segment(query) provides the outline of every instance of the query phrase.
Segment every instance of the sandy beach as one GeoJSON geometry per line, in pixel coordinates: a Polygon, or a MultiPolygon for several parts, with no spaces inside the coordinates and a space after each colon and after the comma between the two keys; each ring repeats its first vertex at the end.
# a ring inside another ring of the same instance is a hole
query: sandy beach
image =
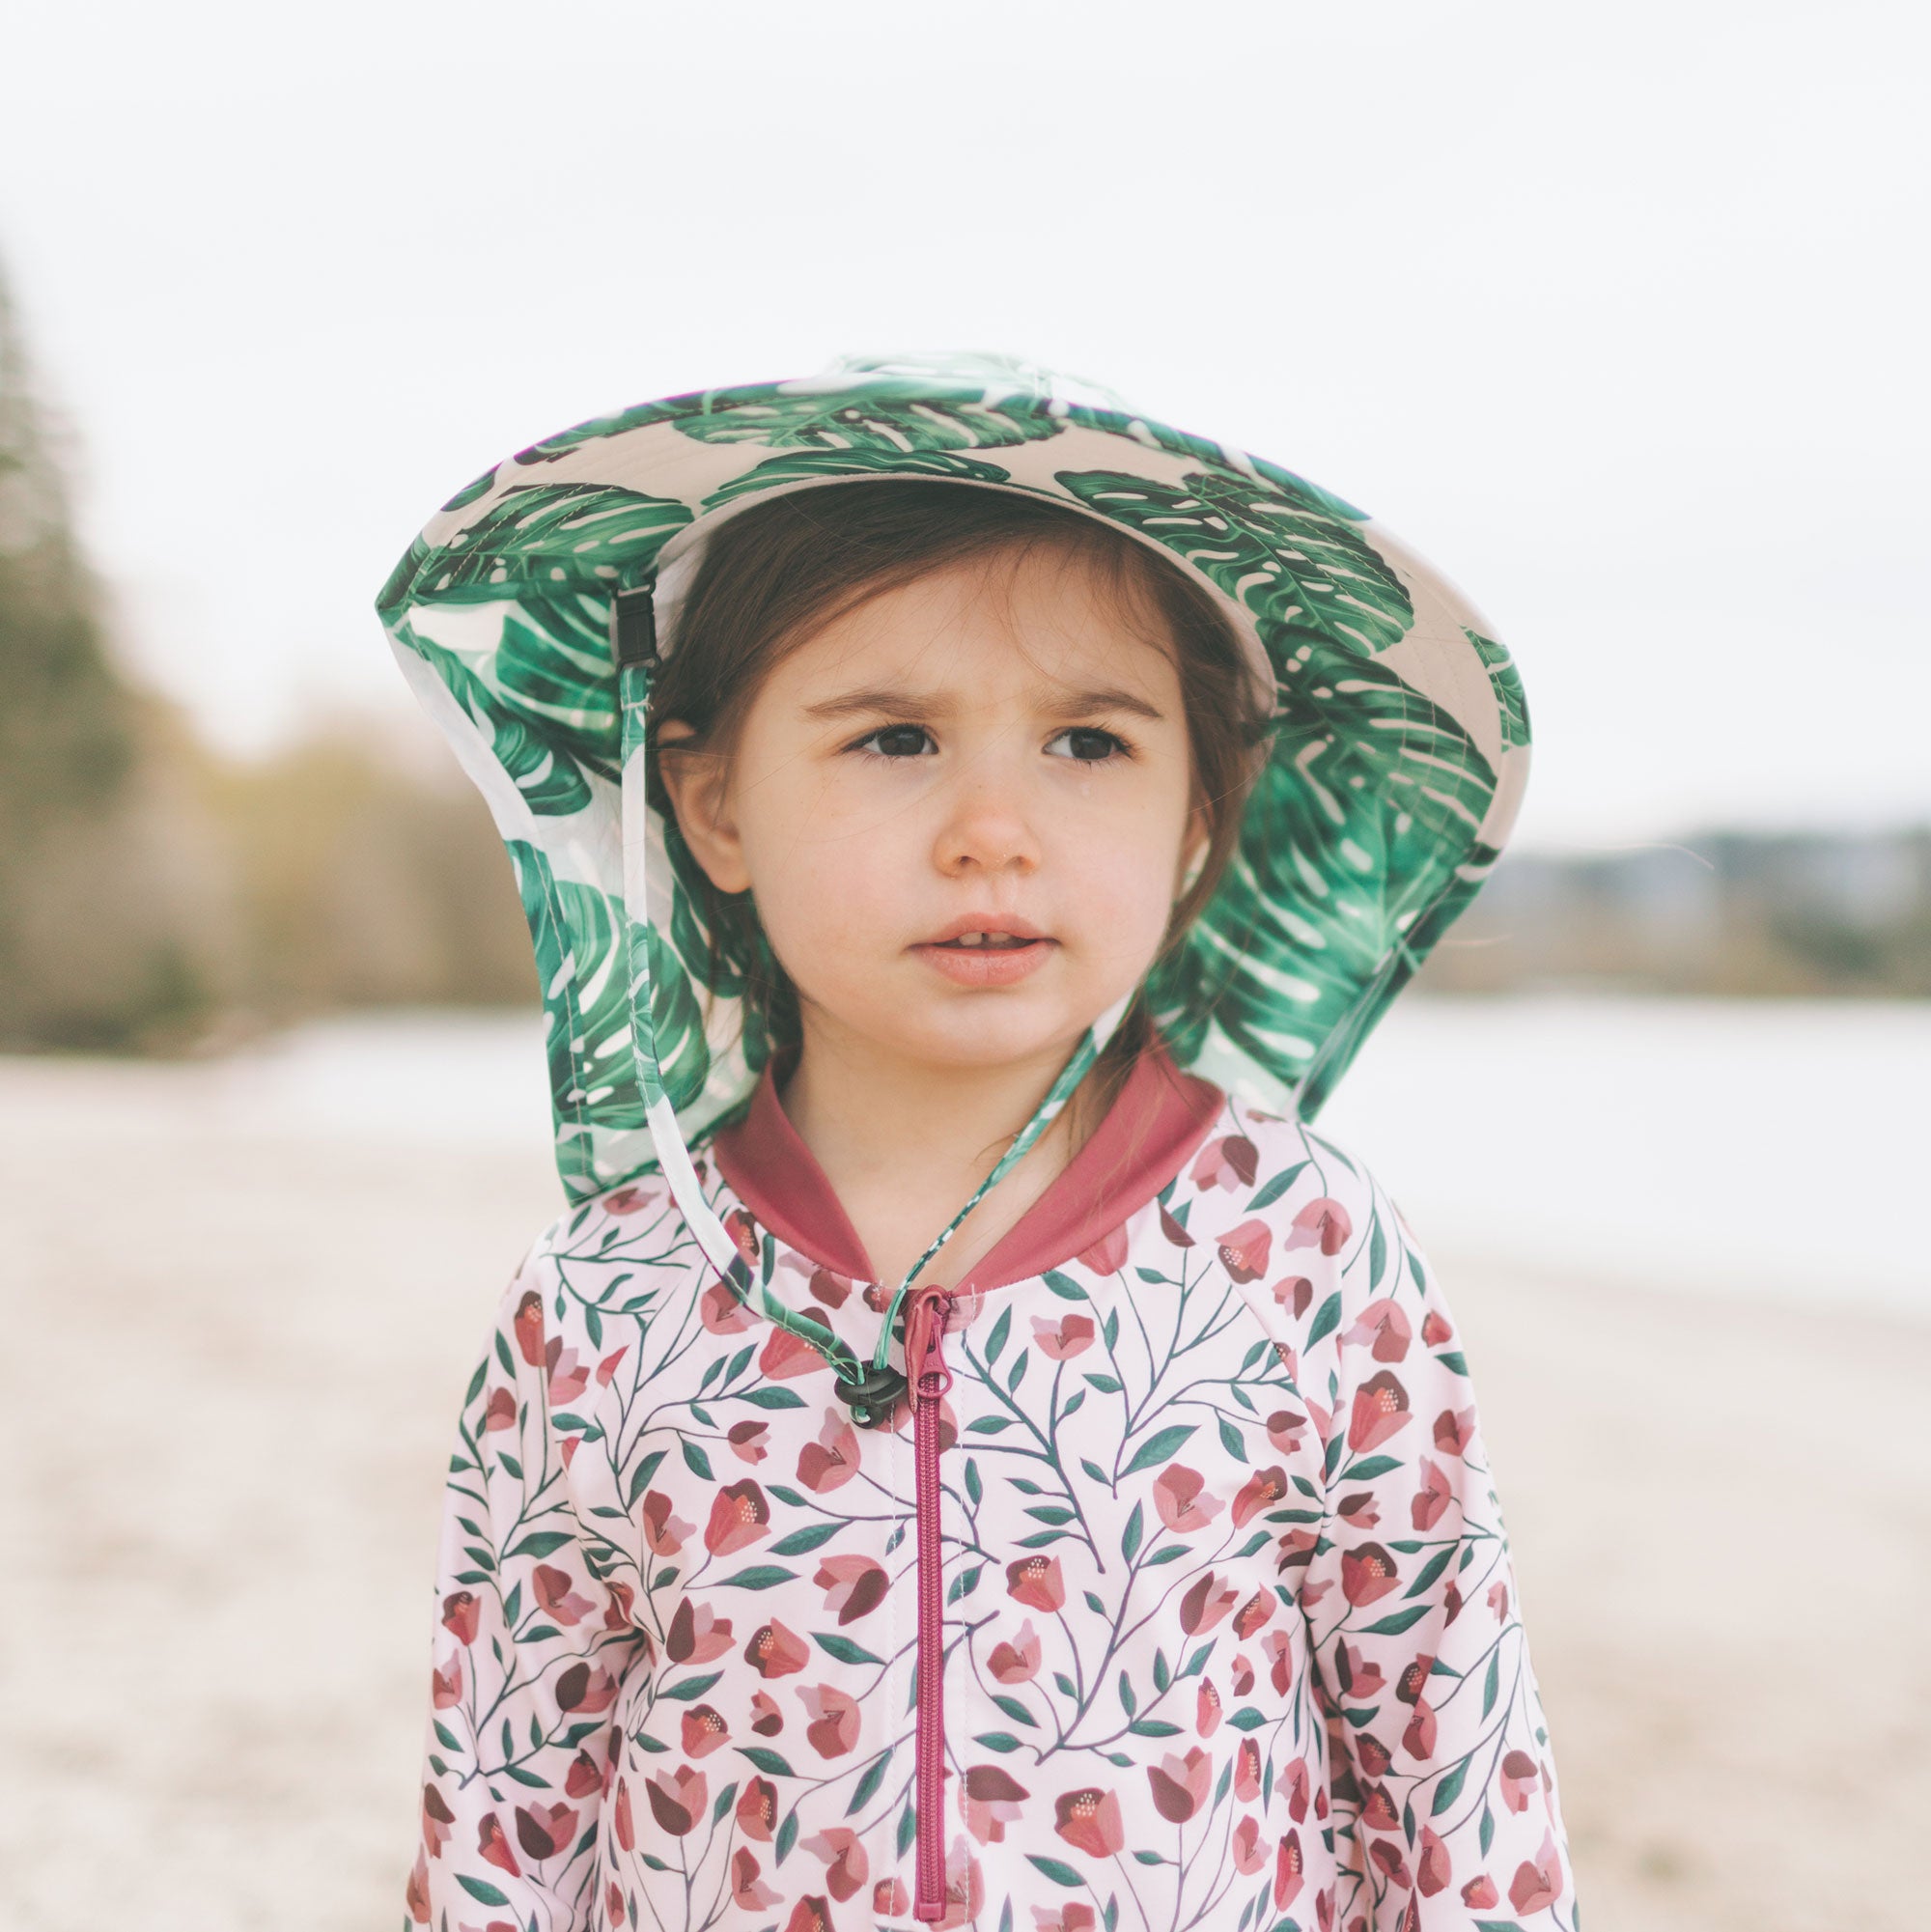
{"type": "MultiPolygon", "coordinates": [[[[459,1144],[371,1123],[322,1131],[238,1106],[211,1068],[0,1060],[0,1250],[4,1259],[7,1603],[0,1651],[0,1923],[38,1932],[101,1927],[292,1932],[399,1927],[416,1834],[417,1756],[430,1656],[433,1551],[450,1430],[502,1283],[562,1199],[540,1129],[526,1145],[459,1144]]],[[[1931,1326],[1532,1274],[1436,1243],[1416,1224],[1463,1329],[1510,1532],[1589,1932],[1902,1932],[1921,1919],[1912,1845],[1931,1798],[1931,1657],[1921,1638],[1931,1587],[1931,1326]]]]}

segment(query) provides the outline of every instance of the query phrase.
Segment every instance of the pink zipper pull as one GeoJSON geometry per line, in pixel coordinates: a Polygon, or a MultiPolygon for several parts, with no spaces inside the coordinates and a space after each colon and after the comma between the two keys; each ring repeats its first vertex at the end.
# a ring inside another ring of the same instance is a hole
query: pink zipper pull
{"type": "Polygon", "coordinates": [[[943,1631],[938,1425],[938,1400],[953,1383],[942,1357],[942,1339],[953,1297],[941,1288],[915,1303],[908,1322],[908,1364],[914,1419],[917,1614],[916,1650],[917,1712],[915,1750],[915,1918],[935,1924],[945,1913],[943,1787],[944,1743],[942,1706],[943,1631]]]}

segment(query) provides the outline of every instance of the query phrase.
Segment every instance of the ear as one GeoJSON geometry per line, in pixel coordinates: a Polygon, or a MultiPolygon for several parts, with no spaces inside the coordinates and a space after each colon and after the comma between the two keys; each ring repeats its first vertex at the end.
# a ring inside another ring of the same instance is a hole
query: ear
{"type": "Polygon", "coordinates": [[[1181,850],[1173,897],[1177,901],[1190,888],[1211,844],[1211,827],[1205,806],[1197,803],[1189,809],[1188,829],[1181,850]]]}
{"type": "Polygon", "coordinates": [[[686,720],[672,718],[663,720],[657,735],[658,766],[684,839],[710,880],[722,892],[735,893],[748,889],[750,880],[735,823],[730,814],[728,763],[723,754],[681,747],[697,734],[686,720]]]}

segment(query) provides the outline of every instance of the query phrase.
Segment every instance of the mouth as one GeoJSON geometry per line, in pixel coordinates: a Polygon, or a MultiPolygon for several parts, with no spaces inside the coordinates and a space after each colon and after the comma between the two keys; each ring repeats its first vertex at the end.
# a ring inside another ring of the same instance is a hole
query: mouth
{"type": "Polygon", "coordinates": [[[1037,971],[1055,948],[1057,941],[1031,929],[1016,932],[981,924],[913,946],[913,953],[957,986],[971,988],[995,988],[1015,985],[1037,971]]]}
{"type": "Polygon", "coordinates": [[[1050,942],[1042,938],[998,932],[976,932],[961,935],[949,939],[930,942],[947,949],[1009,951],[1050,942]]]}

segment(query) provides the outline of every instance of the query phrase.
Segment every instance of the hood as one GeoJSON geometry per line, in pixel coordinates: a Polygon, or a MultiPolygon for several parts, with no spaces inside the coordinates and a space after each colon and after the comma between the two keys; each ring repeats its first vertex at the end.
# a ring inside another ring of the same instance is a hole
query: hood
{"type": "MultiPolygon", "coordinates": [[[[772,1043],[746,1033],[736,989],[722,984],[704,1023],[709,935],[643,786],[645,705],[657,658],[675,652],[677,603],[712,533],[762,494],[871,476],[927,477],[1042,494],[1113,523],[1197,575],[1220,602],[1275,701],[1272,753],[1246,805],[1237,854],[1181,948],[1152,975],[1149,1003],[1175,1063],[1246,1101],[1311,1121],[1377,1022],[1486,879],[1517,817],[1530,755],[1527,709],[1511,656],[1460,590],[1365,513],[1277,464],[1152,420],[1099,386],[1007,357],[841,359],[811,378],[671,396],[576,426],[516,454],[461,490],[432,518],[381,590],[378,607],[402,670],[483,794],[508,850],[534,941],[546,1014],[558,1167],[570,1202],[659,1172],[719,1272],[742,1278],[746,1263],[704,1202],[687,1147],[747,1104],[772,1043]]],[[[1045,1129],[1124,1014],[1127,998],[1098,1022],[982,1194],[1045,1129]]]]}

